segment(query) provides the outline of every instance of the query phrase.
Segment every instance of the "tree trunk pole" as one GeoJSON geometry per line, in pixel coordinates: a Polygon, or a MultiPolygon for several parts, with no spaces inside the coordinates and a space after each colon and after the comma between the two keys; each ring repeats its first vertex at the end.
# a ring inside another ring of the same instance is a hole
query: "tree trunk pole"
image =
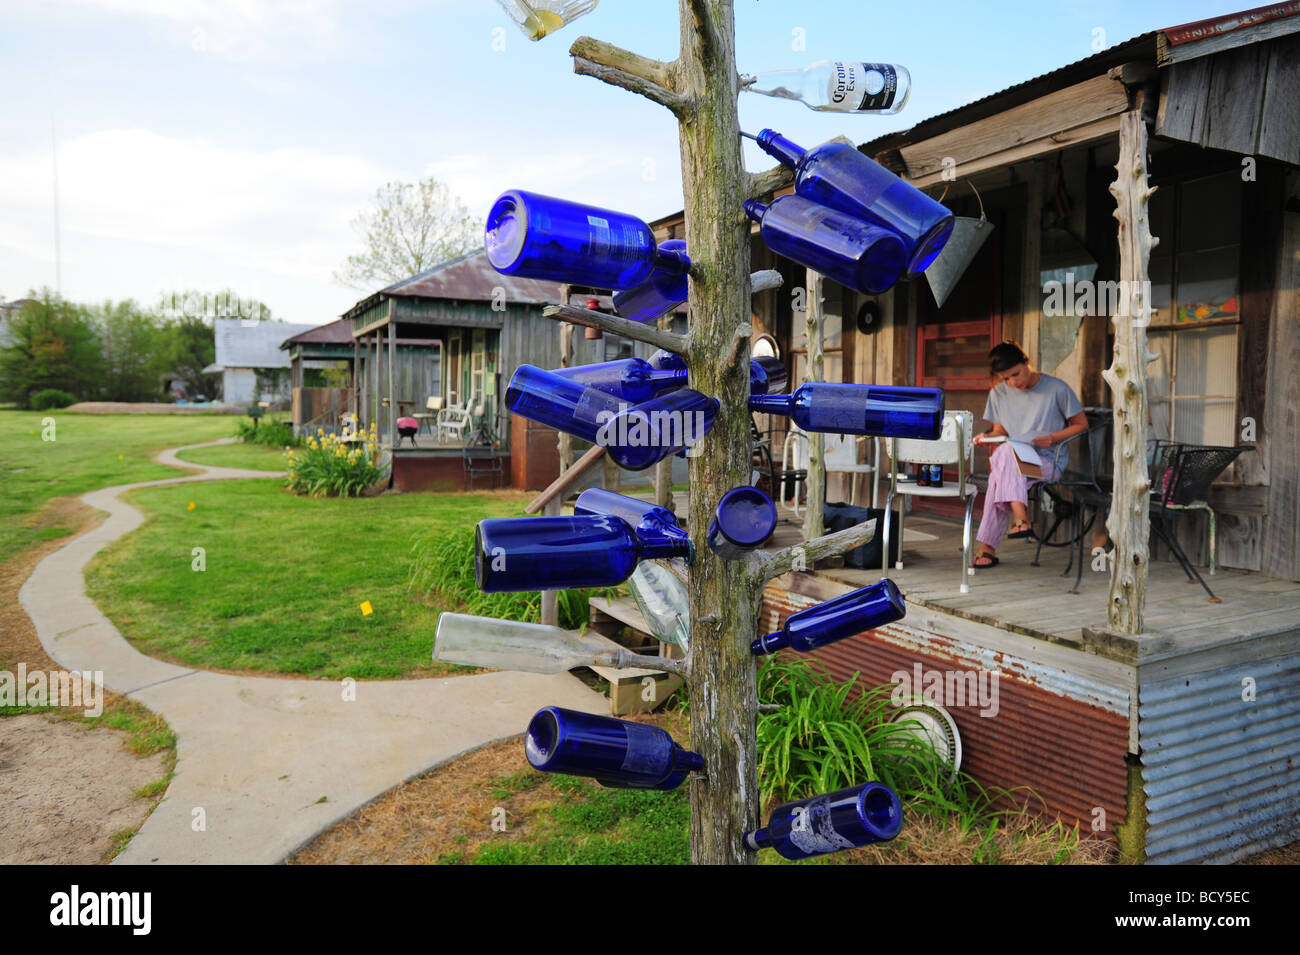
{"type": "Polygon", "coordinates": [[[738,80],[735,63],[733,10],[730,0],[680,0],[681,44],[676,91],[690,99],[690,109],[679,114],[687,247],[693,263],[689,302],[692,324],[689,355],[690,387],[721,400],[713,428],[690,461],[689,527],[696,554],[690,576],[692,659],[690,690],[692,748],[705,759],[706,776],[691,781],[691,849],[695,864],[754,864],[757,855],[743,846],[743,835],[759,824],[755,741],[757,705],[754,659],[751,654],[763,581],[740,561],[722,561],[707,547],[706,534],[715,504],[726,490],[748,483],[750,463],[748,335],[735,347],[738,329],[747,325],[750,313],[749,227],[743,209],[748,183],[742,159],[737,110],[738,80]]]}
{"type": "MultiPolygon", "coordinates": [[[[654,478],[655,502],[657,506],[666,507],[670,512],[674,510],[673,482],[672,477],[673,456],[669,456],[655,465],[654,478]]],[[[670,311],[659,319],[658,326],[661,330],[671,331],[674,312],[670,311]]]]}
{"type": "Polygon", "coordinates": [[[1149,476],[1146,458],[1146,439],[1148,415],[1145,371],[1148,360],[1146,329],[1150,321],[1148,256],[1159,240],[1150,234],[1147,202],[1155,190],[1149,187],[1146,166],[1147,130],[1138,108],[1121,116],[1116,180],[1108,189],[1116,199],[1120,256],[1120,295],[1114,321],[1113,363],[1102,375],[1112,391],[1114,430],[1113,498],[1107,526],[1114,544],[1108,607],[1108,627],[1117,633],[1138,634],[1144,631],[1144,607],[1149,557],[1149,476]]]}
{"type": "MultiPolygon", "coordinates": [[[[819,431],[808,434],[807,507],[803,530],[804,537],[809,540],[821,536],[823,529],[826,483],[824,455],[824,436],[819,431]]],[[[819,382],[823,380],[823,275],[812,269],[808,269],[806,279],[806,304],[807,366],[806,381],[819,382]]]]}
{"type": "MultiPolygon", "coordinates": [[[[567,322],[560,322],[560,368],[570,368],[573,364],[573,345],[574,325],[567,322]]],[[[558,431],[557,450],[559,458],[559,474],[563,475],[572,464],[572,437],[565,431],[558,431]]],[[[561,285],[560,295],[561,305],[569,305],[569,285],[561,285]]]]}

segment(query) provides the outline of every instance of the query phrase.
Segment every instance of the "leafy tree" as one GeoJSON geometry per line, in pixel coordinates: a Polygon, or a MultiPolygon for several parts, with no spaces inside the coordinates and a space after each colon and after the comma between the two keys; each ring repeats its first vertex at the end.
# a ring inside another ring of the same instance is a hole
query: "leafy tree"
{"type": "Polygon", "coordinates": [[[168,343],[165,326],[157,314],[143,309],[132,299],[115,304],[106,301],[97,313],[101,325],[105,367],[105,396],[111,401],[155,401],[160,399],[163,376],[169,371],[168,343]]]}
{"type": "Polygon", "coordinates": [[[40,295],[24,305],[11,320],[8,331],[8,341],[0,350],[0,400],[16,402],[21,408],[29,407],[31,396],[38,391],[54,388],[69,392],[84,400],[99,396],[104,381],[105,365],[98,327],[88,309],[64,300],[46,287],[40,295]]]}
{"type": "Polygon", "coordinates": [[[167,324],[163,330],[169,369],[175,377],[186,382],[186,395],[192,399],[200,395],[212,398],[219,389],[220,376],[215,374],[204,374],[203,369],[215,361],[215,343],[214,326],[200,315],[182,315],[167,324]]]}
{"type": "Polygon", "coordinates": [[[401,280],[482,246],[482,223],[470,216],[465,206],[432,177],[415,184],[389,182],[377,190],[371,206],[354,220],[353,227],[363,237],[364,251],[348,257],[344,266],[334,274],[337,281],[361,290],[369,290],[401,280]]]}

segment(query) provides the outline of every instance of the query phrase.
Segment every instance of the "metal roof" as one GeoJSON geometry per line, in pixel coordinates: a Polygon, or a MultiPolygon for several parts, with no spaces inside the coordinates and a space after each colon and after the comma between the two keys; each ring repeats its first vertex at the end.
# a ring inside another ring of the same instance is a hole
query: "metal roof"
{"type": "Polygon", "coordinates": [[[282,349],[287,349],[296,344],[332,344],[351,345],[353,341],[351,323],[344,319],[339,319],[333,322],[313,327],[306,331],[285,339],[278,347],[282,349]]]}
{"type": "Polygon", "coordinates": [[[212,366],[217,369],[234,368],[288,368],[290,364],[288,355],[280,350],[280,345],[286,338],[310,331],[319,326],[261,321],[247,324],[241,319],[218,319],[214,323],[215,347],[215,360],[212,366]]]}
{"type": "Polygon", "coordinates": [[[492,300],[497,289],[504,289],[506,299],[512,303],[524,305],[546,305],[560,303],[559,283],[501,275],[491,266],[484,248],[449,261],[386,287],[360,301],[344,314],[343,318],[350,319],[391,297],[408,297],[477,302],[492,300]]]}

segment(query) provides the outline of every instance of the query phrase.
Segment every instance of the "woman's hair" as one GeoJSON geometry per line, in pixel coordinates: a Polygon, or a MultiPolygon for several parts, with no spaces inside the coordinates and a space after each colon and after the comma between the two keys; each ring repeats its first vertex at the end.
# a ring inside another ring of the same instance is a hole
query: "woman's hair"
{"type": "Polygon", "coordinates": [[[1005,340],[990,350],[989,355],[990,371],[995,374],[1003,372],[1021,363],[1029,364],[1029,358],[1015,341],[1005,340]]]}

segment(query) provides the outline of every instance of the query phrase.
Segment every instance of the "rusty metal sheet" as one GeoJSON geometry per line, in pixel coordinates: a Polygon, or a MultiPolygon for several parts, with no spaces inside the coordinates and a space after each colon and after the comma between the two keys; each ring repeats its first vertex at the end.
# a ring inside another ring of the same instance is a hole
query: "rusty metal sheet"
{"type": "Polygon", "coordinates": [[[501,275],[491,266],[485,250],[480,249],[444,263],[382,289],[355,304],[343,317],[349,320],[387,297],[410,297],[477,302],[492,301],[496,288],[504,289],[505,302],[521,305],[537,305],[560,304],[560,283],[501,275]]]}

